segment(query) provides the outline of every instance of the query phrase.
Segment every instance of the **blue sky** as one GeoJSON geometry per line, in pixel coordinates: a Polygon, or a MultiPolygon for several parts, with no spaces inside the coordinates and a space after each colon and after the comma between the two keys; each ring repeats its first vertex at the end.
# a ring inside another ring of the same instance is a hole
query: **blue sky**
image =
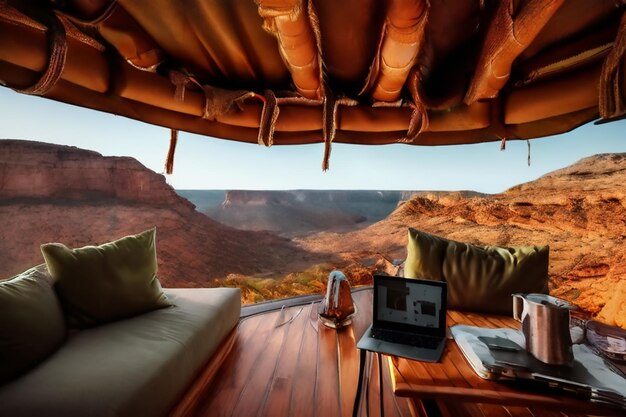
{"type": "MultiPolygon", "coordinates": [[[[569,165],[584,157],[599,153],[626,152],[626,120],[597,126],[589,124],[566,134],[531,141],[531,166],[527,166],[527,146],[525,141],[508,141],[506,151],[499,151],[499,143],[456,146],[424,147],[404,145],[365,146],[334,144],[328,172],[321,172],[323,144],[264,148],[257,145],[217,139],[181,132],[176,153],[174,174],[166,177],[168,182],[177,189],[377,189],[400,190],[472,190],[491,193],[501,192],[514,185],[536,179],[546,173],[569,165]]],[[[162,173],[169,144],[170,130],[129,119],[35,97],[18,94],[6,88],[0,88],[0,138],[35,140],[75,146],[96,151],[104,155],[121,155],[134,157],[150,169],[162,173]]]]}

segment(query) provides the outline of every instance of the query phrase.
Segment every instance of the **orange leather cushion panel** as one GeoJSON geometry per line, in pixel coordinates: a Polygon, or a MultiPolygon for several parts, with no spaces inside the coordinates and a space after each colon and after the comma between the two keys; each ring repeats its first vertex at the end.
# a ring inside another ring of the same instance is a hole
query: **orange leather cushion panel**
{"type": "Polygon", "coordinates": [[[596,64],[585,68],[573,74],[567,74],[513,91],[505,101],[505,111],[504,123],[509,124],[519,124],[561,115],[592,107],[598,105],[598,81],[601,69],[600,65],[596,64]]]}

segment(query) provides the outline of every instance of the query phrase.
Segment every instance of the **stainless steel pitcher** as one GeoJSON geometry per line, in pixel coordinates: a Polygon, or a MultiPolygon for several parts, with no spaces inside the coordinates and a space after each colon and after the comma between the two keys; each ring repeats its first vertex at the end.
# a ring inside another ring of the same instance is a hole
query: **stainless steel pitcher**
{"type": "Polygon", "coordinates": [[[573,360],[572,345],[572,339],[570,333],[570,310],[577,310],[576,306],[564,300],[544,294],[513,294],[513,317],[522,323],[522,329],[526,342],[526,350],[539,360],[547,364],[560,365],[568,364],[573,360]]]}

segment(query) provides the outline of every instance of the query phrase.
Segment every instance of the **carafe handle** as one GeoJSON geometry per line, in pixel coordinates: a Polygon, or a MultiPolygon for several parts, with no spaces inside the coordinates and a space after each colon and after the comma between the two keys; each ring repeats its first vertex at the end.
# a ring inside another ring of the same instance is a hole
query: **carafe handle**
{"type": "Polygon", "coordinates": [[[512,294],[513,300],[513,318],[518,321],[522,322],[523,315],[526,303],[526,301],[523,295],[524,294],[512,294]]]}

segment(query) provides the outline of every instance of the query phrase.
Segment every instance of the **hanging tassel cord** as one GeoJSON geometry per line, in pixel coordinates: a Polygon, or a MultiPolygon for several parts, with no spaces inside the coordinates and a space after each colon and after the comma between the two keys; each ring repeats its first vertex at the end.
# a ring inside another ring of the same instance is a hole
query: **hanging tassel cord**
{"type": "Polygon", "coordinates": [[[273,145],[273,139],[275,127],[280,111],[277,102],[277,98],[272,90],[266,90],[264,97],[262,99],[263,105],[257,140],[259,145],[263,145],[269,147],[273,145]]]}
{"type": "Polygon", "coordinates": [[[324,149],[324,153],[322,165],[322,170],[325,172],[329,170],[329,163],[332,147],[332,143],[336,135],[337,119],[337,109],[339,104],[331,94],[327,93],[323,103],[323,129],[324,149]]]}
{"type": "Polygon", "coordinates": [[[415,141],[420,133],[428,129],[429,123],[429,117],[421,95],[420,88],[422,81],[421,75],[418,69],[414,68],[409,76],[409,90],[412,100],[411,106],[412,112],[408,130],[406,136],[399,142],[407,143],[411,143],[415,141]]]}
{"type": "Polygon", "coordinates": [[[527,162],[528,166],[531,166],[531,145],[529,140],[527,138],[527,143],[528,153],[527,162]]]}
{"type": "Polygon", "coordinates": [[[171,131],[170,144],[167,156],[165,167],[166,174],[170,175],[173,173],[174,161],[175,152],[177,144],[178,138],[178,130],[172,129],[171,131]]]}

